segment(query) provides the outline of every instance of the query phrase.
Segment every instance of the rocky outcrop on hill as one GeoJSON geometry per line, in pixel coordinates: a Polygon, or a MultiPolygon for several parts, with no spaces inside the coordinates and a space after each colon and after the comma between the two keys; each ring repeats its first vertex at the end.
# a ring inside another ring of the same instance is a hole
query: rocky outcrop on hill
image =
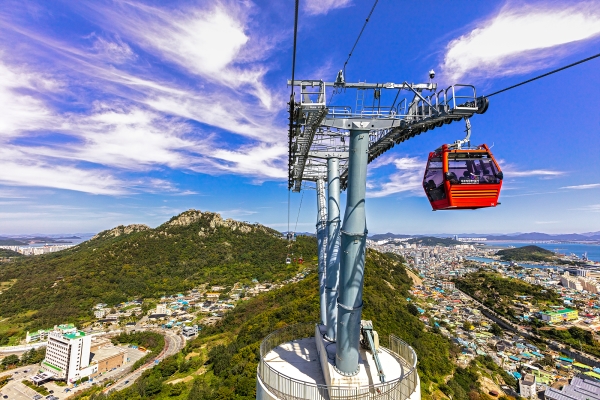
{"type": "Polygon", "coordinates": [[[150,230],[152,229],[146,225],[142,224],[133,224],[125,226],[121,225],[109,230],[103,231],[92,237],[91,241],[92,240],[103,237],[116,237],[133,233],[138,232],[150,230]]]}

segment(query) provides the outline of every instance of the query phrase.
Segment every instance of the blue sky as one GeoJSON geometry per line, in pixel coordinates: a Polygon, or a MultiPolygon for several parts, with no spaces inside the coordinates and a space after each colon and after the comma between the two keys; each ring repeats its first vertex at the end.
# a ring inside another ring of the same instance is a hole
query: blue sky
{"type": "MultiPolygon", "coordinates": [[[[189,208],[221,212],[224,217],[266,224],[282,231],[287,228],[286,162],[287,158],[286,102],[290,92],[285,83],[290,76],[294,1],[47,1],[4,1],[0,13],[0,234],[94,232],[121,224],[142,223],[154,226],[189,208]]],[[[425,233],[542,231],[550,233],[599,231],[600,227],[600,63],[598,59],[491,98],[488,113],[472,117],[473,142],[490,144],[506,175],[499,208],[470,211],[432,212],[420,185],[427,152],[463,136],[464,125],[455,123],[426,133],[389,151],[369,167],[368,222],[369,232],[425,233]]],[[[600,51],[600,1],[509,2],[436,1],[404,2],[381,0],[346,70],[346,81],[393,82],[425,82],[432,67],[440,87],[454,83],[473,83],[483,95],[600,51]]],[[[333,80],[341,67],[373,2],[345,0],[301,0],[296,76],[301,79],[333,80]]],[[[298,217],[297,231],[314,231],[316,216],[315,191],[291,195],[292,230],[298,217]]]]}

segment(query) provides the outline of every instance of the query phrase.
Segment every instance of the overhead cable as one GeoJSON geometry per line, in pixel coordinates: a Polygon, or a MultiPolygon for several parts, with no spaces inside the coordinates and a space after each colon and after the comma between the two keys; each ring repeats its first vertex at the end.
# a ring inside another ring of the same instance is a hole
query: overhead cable
{"type": "MultiPolygon", "coordinates": [[[[289,169],[292,164],[292,147],[293,125],[294,101],[294,85],[296,56],[297,38],[298,18],[299,4],[299,0],[295,0],[295,11],[294,24],[293,45],[292,64],[291,81],[292,82],[289,106],[289,122],[288,145],[288,176],[289,174],[289,169]]],[[[290,198],[291,182],[288,177],[288,222],[288,233],[289,235],[290,221],[290,198]]]]}
{"type": "Polygon", "coordinates": [[[348,63],[366,27],[378,3],[378,0],[375,0],[375,1],[371,9],[355,42],[349,54],[347,59],[344,64],[343,68],[344,78],[346,74],[346,66],[348,63]]]}
{"type": "Polygon", "coordinates": [[[569,68],[583,63],[599,57],[600,57],[600,53],[592,56],[576,62],[562,67],[546,73],[511,86],[495,92],[489,95],[483,96],[488,98],[495,95],[512,89],[542,78],[561,71],[569,68]]]}
{"type": "Polygon", "coordinates": [[[294,230],[294,233],[298,232],[297,231],[297,227],[299,218],[302,205],[303,198],[304,192],[303,190],[302,194],[301,199],[299,206],[297,218],[294,230]]]}

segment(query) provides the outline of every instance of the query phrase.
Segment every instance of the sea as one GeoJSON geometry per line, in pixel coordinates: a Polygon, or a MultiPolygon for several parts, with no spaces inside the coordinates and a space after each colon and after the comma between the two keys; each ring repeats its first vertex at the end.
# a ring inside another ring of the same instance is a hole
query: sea
{"type": "Polygon", "coordinates": [[[499,247],[521,247],[531,245],[535,245],[542,248],[559,253],[569,255],[574,254],[581,258],[586,251],[588,259],[594,261],[600,261],[600,245],[594,244],[566,243],[526,241],[519,242],[507,241],[488,241],[484,243],[488,246],[499,247]]]}
{"type": "MultiPolygon", "coordinates": [[[[498,241],[485,241],[486,246],[498,248],[521,247],[531,245],[535,245],[548,250],[563,254],[569,255],[574,254],[581,258],[583,254],[587,252],[588,259],[594,261],[600,261],[600,245],[573,243],[553,243],[529,241],[525,242],[498,241]]],[[[547,268],[556,269],[557,265],[541,265],[519,262],[518,265],[525,268],[547,268]]],[[[470,260],[489,263],[496,260],[483,257],[466,257],[470,260]]],[[[509,265],[509,262],[500,262],[505,265],[509,265]]],[[[558,266],[562,269],[565,266],[558,266]]]]}

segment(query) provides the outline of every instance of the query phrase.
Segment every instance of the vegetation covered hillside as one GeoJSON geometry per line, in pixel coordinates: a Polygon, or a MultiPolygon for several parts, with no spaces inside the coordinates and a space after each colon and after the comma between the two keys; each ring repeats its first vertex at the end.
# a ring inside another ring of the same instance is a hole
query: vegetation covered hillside
{"type": "Polygon", "coordinates": [[[23,257],[23,255],[19,253],[12,250],[0,248],[0,258],[6,258],[19,257],[23,257]]]}
{"type": "Polygon", "coordinates": [[[471,296],[490,308],[516,322],[518,321],[515,315],[513,302],[519,300],[516,296],[531,296],[530,302],[543,308],[546,305],[557,305],[561,303],[559,294],[551,290],[547,290],[543,287],[539,285],[533,285],[516,278],[506,278],[497,273],[487,272],[476,272],[468,274],[461,278],[455,281],[458,288],[471,296]]]}
{"type": "Polygon", "coordinates": [[[0,270],[0,284],[10,281],[10,287],[0,294],[0,319],[10,317],[11,325],[29,329],[46,328],[55,324],[70,322],[76,323],[91,316],[91,308],[100,301],[112,305],[126,300],[141,297],[156,297],[185,290],[203,283],[227,285],[255,278],[262,282],[287,279],[306,266],[314,266],[316,258],[316,242],[314,238],[298,237],[291,250],[297,255],[302,255],[305,261],[304,266],[294,262],[286,266],[285,259],[289,251],[287,241],[281,239],[278,232],[258,224],[250,224],[229,220],[223,220],[219,214],[189,210],[173,218],[155,229],[142,225],[121,226],[101,233],[90,240],[67,250],[40,256],[28,257],[4,264],[0,270]]]}
{"type": "MultiPolygon", "coordinates": [[[[270,333],[288,325],[300,323],[314,323],[319,317],[318,278],[316,273],[311,273],[304,280],[264,294],[239,305],[232,311],[215,327],[204,327],[197,339],[189,342],[181,355],[165,360],[165,364],[145,373],[137,383],[126,390],[108,395],[109,400],[150,398],[151,399],[178,399],[201,400],[231,399],[246,400],[255,399],[256,376],[260,342],[270,333]]],[[[440,335],[427,331],[424,325],[418,318],[407,311],[406,299],[411,283],[403,265],[395,257],[368,250],[366,266],[363,319],[372,319],[381,339],[382,345],[386,345],[389,334],[395,334],[413,346],[418,355],[418,364],[424,399],[430,398],[430,394],[438,385],[443,386],[447,375],[451,374],[454,369],[450,359],[450,343],[440,335]]],[[[104,398],[88,393],[78,398],[104,398]]],[[[469,400],[469,397],[459,397],[454,400],[469,400]]]]}
{"type": "Polygon", "coordinates": [[[497,254],[502,256],[502,260],[509,261],[538,261],[536,262],[552,261],[555,257],[553,252],[534,245],[533,245],[514,248],[503,250],[498,251],[497,254]]]}

